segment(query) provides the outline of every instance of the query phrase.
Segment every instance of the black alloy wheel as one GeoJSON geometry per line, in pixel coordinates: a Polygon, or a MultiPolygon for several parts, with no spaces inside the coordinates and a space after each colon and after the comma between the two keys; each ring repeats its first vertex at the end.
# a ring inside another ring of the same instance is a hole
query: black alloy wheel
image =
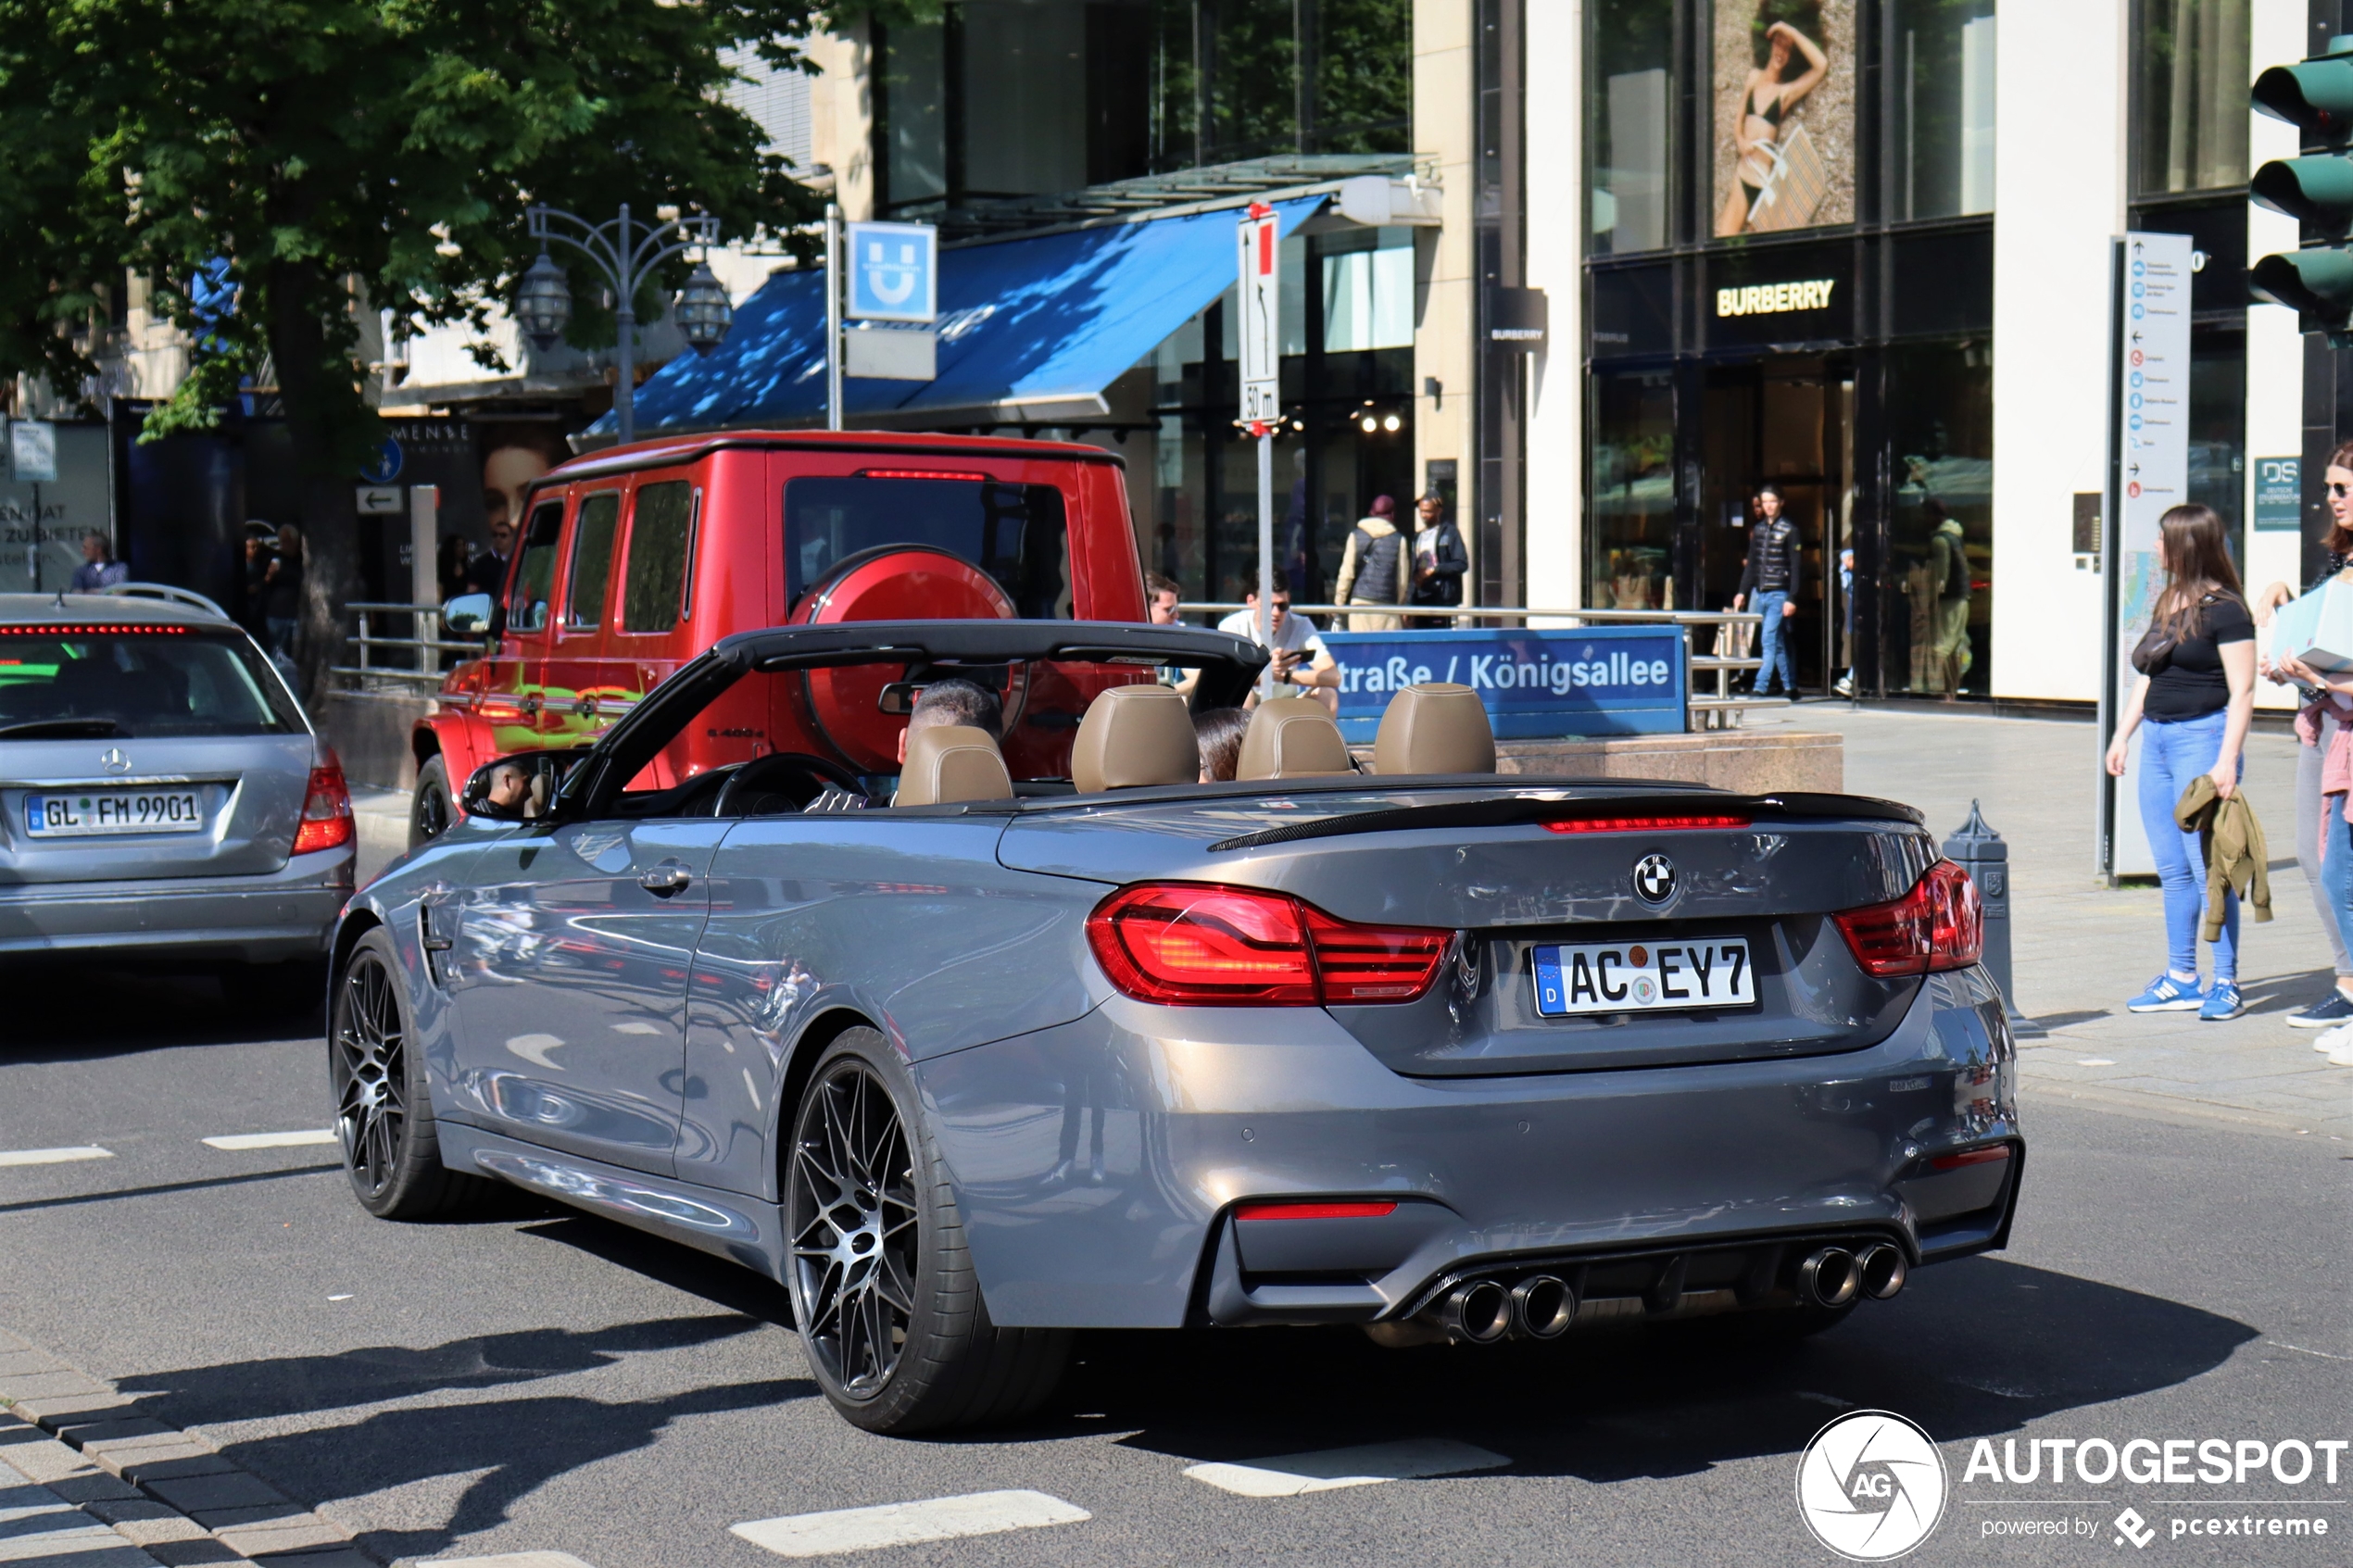
{"type": "Polygon", "coordinates": [[[865,1430],[892,1434],[1000,1424],[1031,1413],[1051,1395],[1067,1359],[1072,1333],[1061,1327],[998,1328],[990,1320],[969,1254],[953,1187],[920,1116],[912,1073],[894,1046],[871,1026],[848,1029],[824,1047],[799,1100],[782,1171],[788,1254],[784,1271],[809,1368],[838,1414],[865,1430]]]}
{"type": "Polygon", "coordinates": [[[908,1137],[887,1088],[866,1063],[853,1057],[837,1060],[814,1083],[803,1102],[792,1153],[790,1234],[798,1298],[806,1307],[805,1342],[823,1364],[827,1382],[851,1399],[870,1399],[883,1389],[903,1356],[912,1319],[921,1224],[908,1137]]]}
{"type": "Polygon", "coordinates": [[[334,1127],[347,1175],[361,1206],[376,1217],[408,1221],[448,1214],[472,1206],[495,1188],[496,1183],[446,1170],[441,1161],[437,1135],[400,969],[390,935],[381,927],[365,933],[344,959],[333,987],[328,1035],[331,1085],[336,1100],[334,1127]]]}

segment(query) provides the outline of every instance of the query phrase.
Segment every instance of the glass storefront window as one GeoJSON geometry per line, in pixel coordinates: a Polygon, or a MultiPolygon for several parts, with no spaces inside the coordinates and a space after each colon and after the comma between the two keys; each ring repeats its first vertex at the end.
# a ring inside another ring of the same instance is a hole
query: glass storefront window
{"type": "Polygon", "coordinates": [[[2245,332],[2228,326],[2201,325],[2193,328],[2191,396],[2188,450],[2188,499],[2209,506],[2222,521],[2242,566],[2245,463],[2246,345],[2245,332]]]}
{"type": "Polygon", "coordinates": [[[1592,0],[1589,6],[1588,187],[1592,255],[1656,249],[1667,244],[1673,0],[1592,0]]]}
{"type": "Polygon", "coordinates": [[[2250,0],[2138,0],[2135,9],[2133,105],[2135,180],[2141,193],[2173,193],[2239,185],[2246,182],[2251,39],[2250,0]]]}
{"type": "Polygon", "coordinates": [[[884,172],[889,201],[895,206],[938,200],[948,190],[943,26],[893,28],[886,33],[881,73],[884,103],[884,172]]]}
{"type": "Polygon", "coordinates": [[[1990,348],[1981,343],[1910,345],[1890,351],[1885,376],[1894,479],[1884,561],[1880,568],[1881,638],[1880,671],[1888,693],[1985,695],[1991,688],[1993,447],[1990,348]]]}
{"type": "MultiPolygon", "coordinates": [[[[1411,231],[1398,226],[1327,237],[1321,244],[1324,345],[1327,354],[1412,346],[1414,340],[1414,251],[1411,231]]],[[[1296,350],[1286,345],[1286,352],[1304,352],[1303,341],[1296,350]]]]}
{"type": "Polygon", "coordinates": [[[1672,375],[1664,371],[1593,376],[1588,604],[1613,609],[1655,609],[1677,608],[1672,562],[1676,503],[1674,474],[1674,395],[1672,375]]]}
{"type": "Polygon", "coordinates": [[[1994,0],[1896,0],[1889,37],[1890,70],[1896,88],[1889,129],[1889,161],[1896,182],[1892,196],[1893,216],[1900,220],[1991,212],[1994,208],[1995,42],[1994,0]]]}

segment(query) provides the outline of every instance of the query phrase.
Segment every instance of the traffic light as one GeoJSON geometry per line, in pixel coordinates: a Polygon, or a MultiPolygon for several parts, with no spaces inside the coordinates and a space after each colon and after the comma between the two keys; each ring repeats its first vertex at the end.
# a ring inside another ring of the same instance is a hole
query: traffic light
{"type": "Polygon", "coordinates": [[[2256,296],[2296,309],[2302,332],[2324,332],[2333,346],[2353,347],[2353,247],[2343,243],[2353,233],[2353,157],[2345,151],[2353,141],[2353,34],[2332,38],[2326,52],[2294,65],[2267,68],[2255,82],[2251,94],[2256,109],[2300,128],[2306,146],[2317,144],[2334,150],[2266,162],[2250,181],[2250,198],[2259,205],[2296,219],[2304,227],[2304,243],[2296,252],[2265,256],[2249,270],[2249,286],[2256,296]]]}

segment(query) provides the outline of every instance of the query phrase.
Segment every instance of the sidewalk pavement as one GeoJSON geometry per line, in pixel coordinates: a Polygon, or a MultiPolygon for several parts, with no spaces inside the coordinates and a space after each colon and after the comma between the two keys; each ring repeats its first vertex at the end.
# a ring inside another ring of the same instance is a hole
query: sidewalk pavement
{"type": "MultiPolygon", "coordinates": [[[[2265,827],[2271,856],[2273,922],[2259,925],[2242,910],[2240,981],[2249,1011],[2236,1021],[2203,1022],[2193,1013],[2128,1014],[2123,1004],[2166,966],[2161,897],[2154,885],[2107,888],[2095,874],[2094,815],[2098,739],[2091,722],[1855,708],[1819,701],[1748,721],[1843,734],[1846,789],[1919,806],[1940,841],[1961,826],[1974,799],[2010,848],[2015,1005],[2034,1022],[2020,1028],[2021,1085],[2028,1098],[2062,1098],[2171,1119],[2229,1123],[2290,1135],[2353,1138],[2353,1070],[2334,1067],[2310,1047],[2318,1032],[2288,1028],[2286,1015],[2324,996],[2332,982],[2330,953],[2293,845],[2296,740],[2284,734],[2256,733],[2247,743],[2245,788],[2265,827]]],[[[2136,810],[2128,776],[2120,809],[2136,810]]],[[[2201,947],[2202,972],[2210,976],[2210,949],[2201,947]]]]}

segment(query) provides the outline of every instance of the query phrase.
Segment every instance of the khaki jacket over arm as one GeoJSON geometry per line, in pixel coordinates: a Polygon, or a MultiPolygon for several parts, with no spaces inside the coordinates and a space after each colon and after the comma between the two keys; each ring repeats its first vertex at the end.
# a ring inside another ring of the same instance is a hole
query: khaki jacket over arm
{"type": "Polygon", "coordinates": [[[2204,941],[2219,940],[2223,926],[2227,895],[2235,893],[2252,906],[2257,923],[2271,921],[2265,833],[2242,787],[2226,800],[2218,797],[2211,775],[2199,774],[2185,787],[2174,812],[2177,824],[2183,832],[2197,831],[2207,872],[2207,904],[2201,929],[2204,941]]]}

